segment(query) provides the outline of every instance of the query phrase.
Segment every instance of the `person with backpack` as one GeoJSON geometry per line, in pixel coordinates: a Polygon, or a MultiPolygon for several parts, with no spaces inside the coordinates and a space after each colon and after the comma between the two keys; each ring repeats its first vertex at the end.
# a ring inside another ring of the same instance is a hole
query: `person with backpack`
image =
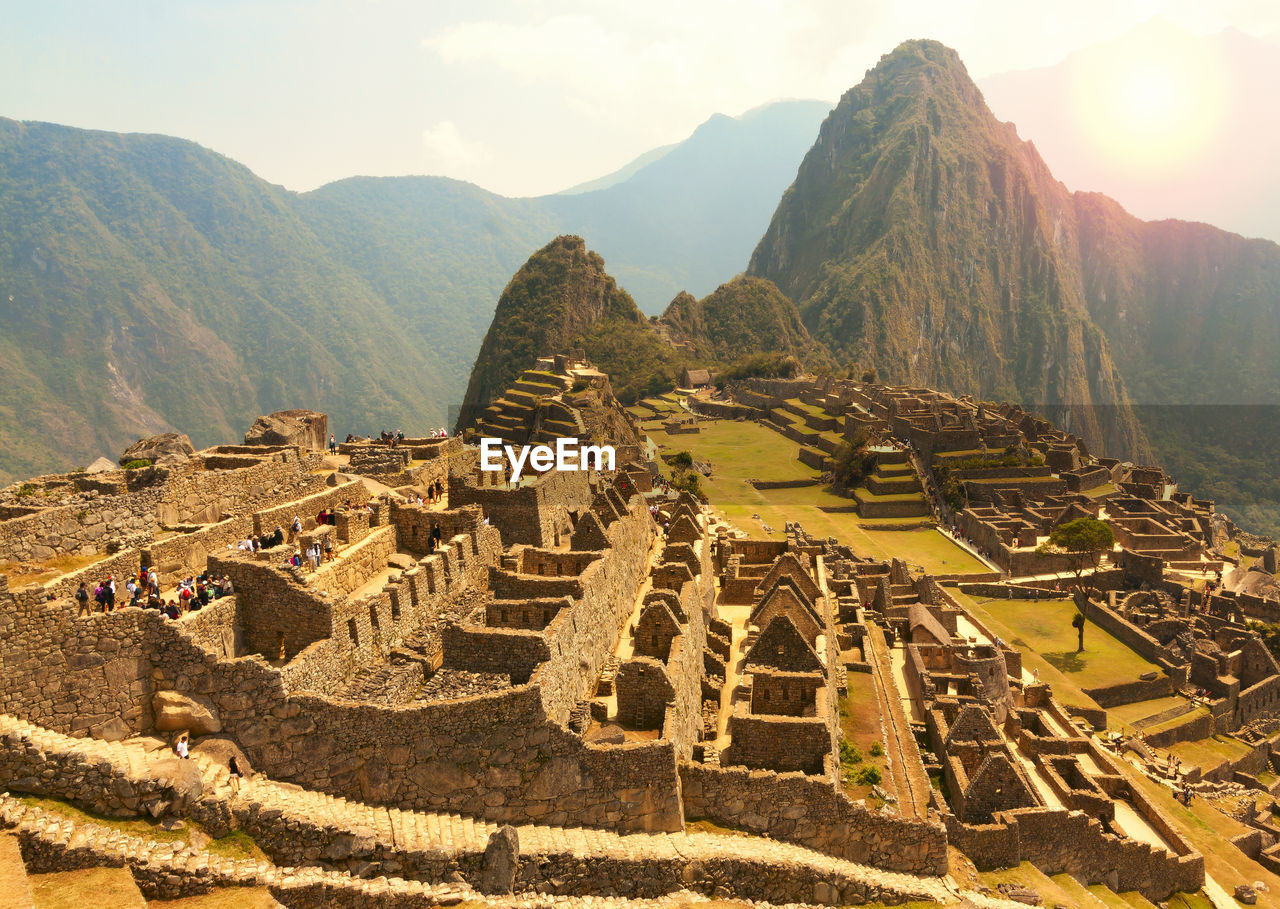
{"type": "Polygon", "coordinates": [[[87,588],[86,582],[81,581],[78,589],[74,595],[78,605],[78,612],[77,617],[91,615],[91,609],[89,605],[89,601],[90,597],[87,588]]]}

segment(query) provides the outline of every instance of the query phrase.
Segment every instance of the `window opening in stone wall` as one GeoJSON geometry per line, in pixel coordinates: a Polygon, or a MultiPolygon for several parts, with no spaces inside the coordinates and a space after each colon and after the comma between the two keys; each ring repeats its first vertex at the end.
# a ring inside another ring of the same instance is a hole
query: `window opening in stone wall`
{"type": "Polygon", "coordinates": [[[348,632],[353,645],[359,646],[359,642],[356,622],[355,622],[354,618],[348,620],[347,624],[348,628],[348,632]]]}

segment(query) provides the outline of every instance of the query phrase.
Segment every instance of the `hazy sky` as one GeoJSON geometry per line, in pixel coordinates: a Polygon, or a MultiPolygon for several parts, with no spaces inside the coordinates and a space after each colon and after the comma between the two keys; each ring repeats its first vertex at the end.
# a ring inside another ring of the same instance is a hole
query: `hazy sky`
{"type": "Polygon", "coordinates": [[[1280,35],[1280,3],[1270,0],[1077,0],[1071,3],[866,0],[596,0],[333,0],[258,2],[227,0],[101,3],[90,0],[0,0],[0,116],[112,130],[158,132],[190,138],[240,161],[267,179],[301,191],[352,174],[444,174],[513,196],[551,192],[614,170],[643,151],[684,138],[713,112],[736,114],[779,97],[835,99],[883,55],[906,38],[935,37],[958,49],[974,77],[1055,63],[1074,49],[1112,38],[1157,15],[1200,34],[1232,26],[1255,36],[1280,35]]]}

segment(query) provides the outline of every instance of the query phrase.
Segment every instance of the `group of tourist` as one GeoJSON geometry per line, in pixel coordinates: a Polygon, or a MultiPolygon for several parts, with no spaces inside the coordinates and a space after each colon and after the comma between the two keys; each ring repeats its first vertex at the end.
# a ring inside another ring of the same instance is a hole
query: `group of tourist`
{"type": "Polygon", "coordinates": [[[241,540],[233,546],[229,543],[227,548],[234,548],[242,551],[255,552],[265,549],[270,549],[283,544],[285,539],[285,534],[283,528],[277,526],[273,533],[260,536],[253,535],[241,540]]]}
{"type": "Polygon", "coordinates": [[[119,608],[129,606],[156,610],[171,619],[176,619],[185,613],[199,610],[208,605],[211,600],[234,594],[233,584],[228,576],[214,577],[206,572],[196,576],[188,576],[177,585],[172,599],[162,599],[158,575],[154,567],[143,565],[138,575],[129,577],[123,587],[123,595],[118,591],[116,579],[110,574],[90,591],[86,581],[81,581],[74,596],[78,609],[78,617],[92,614],[96,605],[98,611],[104,613],[116,610],[119,598],[123,601],[119,608]]]}

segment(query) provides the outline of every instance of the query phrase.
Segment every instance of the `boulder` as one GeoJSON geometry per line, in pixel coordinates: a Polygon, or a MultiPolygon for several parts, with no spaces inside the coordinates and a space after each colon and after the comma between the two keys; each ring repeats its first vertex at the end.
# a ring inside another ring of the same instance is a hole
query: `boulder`
{"type": "Polygon", "coordinates": [[[512,894],[519,870],[519,846],[518,835],[514,827],[506,824],[490,835],[484,854],[481,868],[473,884],[480,892],[488,894],[512,894]]]}
{"type": "Polygon", "coordinates": [[[153,465],[165,466],[183,461],[193,455],[196,450],[187,435],[171,432],[140,439],[127,448],[118,461],[122,465],[137,460],[149,460],[153,465]]]}
{"type": "Polygon", "coordinates": [[[329,433],[327,415],[310,410],[296,409],[276,412],[269,415],[258,417],[244,437],[244,445],[285,446],[295,446],[307,449],[322,451],[326,449],[329,433]]]}
{"type": "Polygon", "coordinates": [[[163,794],[157,798],[148,799],[143,807],[154,817],[159,817],[167,812],[177,816],[184,816],[199,800],[204,792],[200,768],[196,761],[174,757],[151,761],[146,764],[145,777],[156,782],[163,794]]]}
{"type": "Polygon", "coordinates": [[[1257,903],[1257,893],[1253,887],[1245,882],[1236,886],[1234,896],[1237,901],[1245,905],[1253,905],[1257,903]]]}
{"type": "Polygon", "coordinates": [[[186,695],[173,691],[158,691],[153,698],[153,706],[156,730],[169,732],[181,730],[186,730],[194,737],[220,732],[222,727],[216,707],[206,698],[196,695],[186,695]]]}
{"type": "Polygon", "coordinates": [[[1264,571],[1271,573],[1273,575],[1280,575],[1280,546],[1272,546],[1265,551],[1262,555],[1259,563],[1264,571]]]}
{"type": "Polygon", "coordinates": [[[244,752],[234,740],[224,735],[206,735],[191,745],[190,750],[192,754],[200,754],[224,767],[228,765],[230,758],[234,756],[237,761],[238,768],[245,777],[249,777],[253,771],[250,761],[244,752]]]}
{"type": "Polygon", "coordinates": [[[85,473],[89,474],[93,474],[113,471],[119,469],[118,464],[105,457],[99,457],[94,461],[85,469],[85,473]]]}

